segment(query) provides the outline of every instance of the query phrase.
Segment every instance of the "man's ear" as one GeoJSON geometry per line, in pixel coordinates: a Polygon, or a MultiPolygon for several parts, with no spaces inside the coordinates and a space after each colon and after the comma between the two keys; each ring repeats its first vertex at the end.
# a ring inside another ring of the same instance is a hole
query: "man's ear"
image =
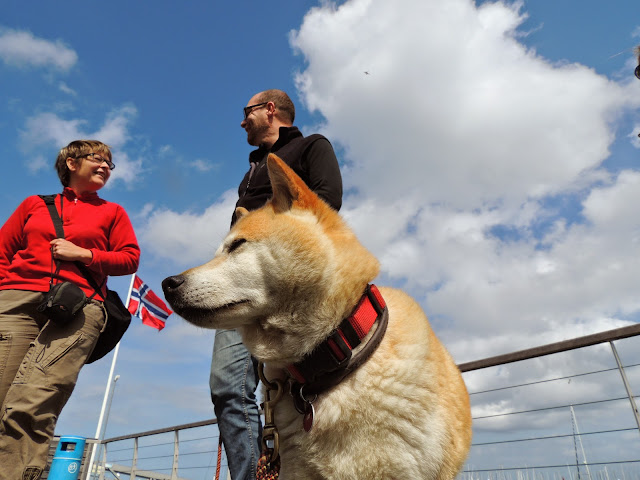
{"type": "Polygon", "coordinates": [[[266,106],[266,110],[267,116],[271,123],[276,117],[276,108],[275,103],[271,102],[268,102],[266,106]]]}

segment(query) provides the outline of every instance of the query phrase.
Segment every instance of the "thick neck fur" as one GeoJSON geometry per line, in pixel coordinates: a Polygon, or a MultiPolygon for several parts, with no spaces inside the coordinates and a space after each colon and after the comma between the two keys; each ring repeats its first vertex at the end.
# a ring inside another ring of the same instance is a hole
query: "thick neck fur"
{"type": "MultiPolygon", "coordinates": [[[[260,214],[270,216],[268,223],[270,230],[268,239],[273,242],[273,249],[277,264],[288,264],[277,274],[278,292],[273,292],[274,310],[266,316],[240,328],[243,340],[253,355],[261,361],[277,366],[281,366],[299,361],[327,338],[330,333],[352,312],[368,284],[377,276],[379,269],[378,261],[360,243],[336,212],[322,203],[318,211],[293,208],[285,213],[276,213],[265,208],[260,214]]],[[[245,220],[260,222],[259,215],[252,214],[245,220]]]]}

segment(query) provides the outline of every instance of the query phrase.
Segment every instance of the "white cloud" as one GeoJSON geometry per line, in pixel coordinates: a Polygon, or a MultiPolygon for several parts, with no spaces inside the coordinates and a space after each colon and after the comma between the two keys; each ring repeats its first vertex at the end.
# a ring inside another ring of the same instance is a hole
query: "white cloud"
{"type": "Polygon", "coordinates": [[[65,83],[64,82],[60,82],[59,87],[60,90],[65,93],[72,96],[77,96],[77,92],[71,88],[65,83]]]}
{"type": "Polygon", "coordinates": [[[640,148],[640,123],[636,123],[633,127],[632,131],[628,135],[628,136],[631,140],[632,145],[636,148],[640,148]]]}
{"type": "MultiPolygon", "coordinates": [[[[590,221],[608,230],[613,230],[627,236],[629,227],[635,222],[629,222],[638,212],[637,207],[640,203],[640,171],[625,170],[620,173],[615,183],[608,187],[594,188],[584,203],[584,215],[590,221]]],[[[640,230],[637,235],[630,237],[636,242],[640,242],[640,230]]]]}
{"type": "Polygon", "coordinates": [[[137,115],[137,109],[131,105],[126,105],[119,108],[115,109],[108,113],[103,126],[96,132],[91,134],[93,138],[97,138],[115,148],[120,148],[128,141],[130,137],[128,129],[131,122],[137,115]]]}
{"type": "Polygon", "coordinates": [[[26,164],[28,169],[32,173],[36,173],[41,170],[51,167],[51,162],[42,155],[34,155],[33,157],[29,158],[26,164]]]}
{"type": "Polygon", "coordinates": [[[55,41],[51,41],[39,38],[29,32],[3,28],[0,28],[0,57],[6,64],[22,67],[30,66],[33,67],[52,67],[61,71],[66,71],[72,68],[76,64],[78,57],[75,51],[67,46],[60,40],[55,41]]]}
{"type": "MultiPolygon", "coordinates": [[[[324,115],[323,133],[344,148],[348,168],[343,171],[346,186],[358,193],[346,199],[343,213],[367,246],[381,259],[384,274],[404,283],[417,295],[445,338],[453,343],[462,333],[475,339],[473,350],[452,345],[455,354],[468,360],[496,354],[496,344],[508,351],[542,343],[531,332],[542,334],[561,325],[585,325],[586,333],[619,325],[640,311],[640,302],[633,297],[633,286],[640,284],[639,216],[631,211],[638,202],[634,189],[638,171],[608,172],[602,165],[609,156],[617,123],[640,106],[637,81],[614,82],[584,65],[549,61],[521,43],[524,33],[534,37],[537,30],[519,31],[527,15],[522,3],[489,2],[478,7],[470,0],[403,0],[393,3],[371,0],[350,0],[339,7],[328,5],[312,9],[289,41],[307,63],[295,79],[306,106],[324,115]]],[[[565,338],[575,337],[575,329],[567,328],[565,338]]]]}
{"type": "MultiPolygon", "coordinates": [[[[29,151],[37,151],[38,147],[44,145],[59,148],[74,140],[81,139],[97,139],[109,145],[112,150],[113,157],[118,166],[112,173],[108,187],[113,185],[114,181],[121,180],[130,186],[134,185],[140,175],[144,170],[142,157],[132,160],[125,149],[126,145],[130,138],[129,130],[131,122],[135,119],[137,112],[136,108],[130,105],[126,105],[111,111],[107,114],[103,124],[97,131],[89,131],[85,126],[89,123],[84,119],[63,119],[58,114],[49,112],[41,113],[27,119],[25,126],[21,133],[23,147],[29,151]]],[[[36,162],[28,161],[29,168],[33,173],[47,167],[55,161],[51,158],[51,163],[40,161],[36,162]]]]}
{"type": "Polygon", "coordinates": [[[200,172],[206,172],[219,169],[221,165],[218,163],[212,163],[206,160],[202,159],[197,159],[191,162],[190,161],[190,166],[196,170],[200,172]]]}
{"type": "Polygon", "coordinates": [[[51,144],[62,147],[74,139],[85,138],[82,132],[81,128],[87,121],[80,119],[65,120],[61,118],[55,113],[45,112],[29,118],[26,122],[25,129],[20,133],[26,145],[44,145],[51,144]]]}
{"type": "Polygon", "coordinates": [[[175,212],[167,209],[155,210],[148,205],[143,209],[142,214],[137,216],[142,226],[136,229],[139,240],[145,251],[162,258],[171,260],[177,267],[185,268],[204,263],[211,259],[218,246],[228,231],[231,217],[237,198],[237,192],[232,189],[223,194],[220,200],[201,213],[187,212],[175,212]]]}
{"type": "Polygon", "coordinates": [[[477,206],[480,202],[521,202],[528,197],[557,192],[573,182],[576,176],[598,167],[607,156],[612,137],[607,121],[624,100],[623,89],[582,65],[554,66],[517,42],[515,30],[523,19],[517,7],[490,3],[477,10],[473,3],[465,0],[442,3],[405,0],[400,6],[360,0],[349,2],[337,9],[314,9],[292,40],[293,46],[304,54],[309,66],[297,76],[297,82],[310,109],[320,110],[327,120],[324,130],[330,138],[347,146],[347,159],[357,166],[358,186],[363,194],[391,200],[408,191],[422,191],[424,202],[442,201],[465,208],[477,206]]]}
{"type": "Polygon", "coordinates": [[[112,171],[109,183],[105,188],[109,188],[113,186],[116,180],[121,180],[130,188],[134,188],[139,181],[145,170],[145,160],[140,157],[132,160],[129,155],[124,149],[120,148],[121,149],[112,149],[112,158],[117,167],[112,171]]]}
{"type": "Polygon", "coordinates": [[[159,154],[165,156],[173,153],[173,147],[170,145],[164,145],[159,148],[159,154]]]}

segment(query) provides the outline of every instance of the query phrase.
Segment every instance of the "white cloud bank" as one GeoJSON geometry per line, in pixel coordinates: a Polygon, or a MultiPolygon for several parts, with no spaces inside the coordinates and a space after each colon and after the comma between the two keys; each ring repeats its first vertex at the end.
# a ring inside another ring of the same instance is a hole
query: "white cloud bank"
{"type": "MultiPolygon", "coordinates": [[[[143,159],[131,159],[125,148],[130,138],[129,128],[137,115],[137,109],[130,105],[124,105],[108,113],[101,127],[95,131],[90,131],[85,128],[87,121],[83,119],[63,119],[57,113],[47,112],[40,113],[27,119],[25,126],[21,132],[22,145],[26,153],[37,152],[40,146],[45,145],[60,148],[74,140],[81,139],[99,139],[110,146],[114,160],[117,164],[117,168],[113,170],[107,189],[117,181],[123,181],[129,186],[134,185],[143,171],[143,159]]],[[[52,167],[54,159],[45,159],[37,156],[35,160],[27,158],[27,164],[32,172],[52,167]]]]}
{"type": "Polygon", "coordinates": [[[21,67],[52,67],[60,71],[67,71],[75,65],[78,59],[76,52],[72,49],[68,47],[60,40],[54,41],[47,40],[36,37],[31,32],[4,28],[0,27],[0,57],[6,64],[21,67]]]}
{"type": "Polygon", "coordinates": [[[185,268],[204,263],[212,258],[218,246],[228,231],[231,217],[237,198],[237,191],[229,190],[223,194],[220,200],[201,213],[187,212],[181,213],[166,209],[154,209],[152,205],[144,209],[139,216],[143,227],[137,229],[140,242],[148,252],[160,258],[168,259],[175,265],[185,268]]]}

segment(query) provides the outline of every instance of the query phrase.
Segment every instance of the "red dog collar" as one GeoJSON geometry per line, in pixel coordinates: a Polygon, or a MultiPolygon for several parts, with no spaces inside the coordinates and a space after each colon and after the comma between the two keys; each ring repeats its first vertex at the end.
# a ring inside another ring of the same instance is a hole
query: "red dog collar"
{"type": "MultiPolygon", "coordinates": [[[[337,383],[366,360],[378,346],[386,329],[388,318],[386,303],[375,285],[368,285],[352,314],[341,322],[337,329],[332,332],[329,337],[300,362],[286,367],[294,382],[299,389],[304,388],[306,394],[316,394],[329,388],[337,383]],[[353,357],[352,352],[360,344],[378,321],[378,328],[361,351],[353,357]]],[[[292,384],[292,390],[296,387],[292,384]]]]}

